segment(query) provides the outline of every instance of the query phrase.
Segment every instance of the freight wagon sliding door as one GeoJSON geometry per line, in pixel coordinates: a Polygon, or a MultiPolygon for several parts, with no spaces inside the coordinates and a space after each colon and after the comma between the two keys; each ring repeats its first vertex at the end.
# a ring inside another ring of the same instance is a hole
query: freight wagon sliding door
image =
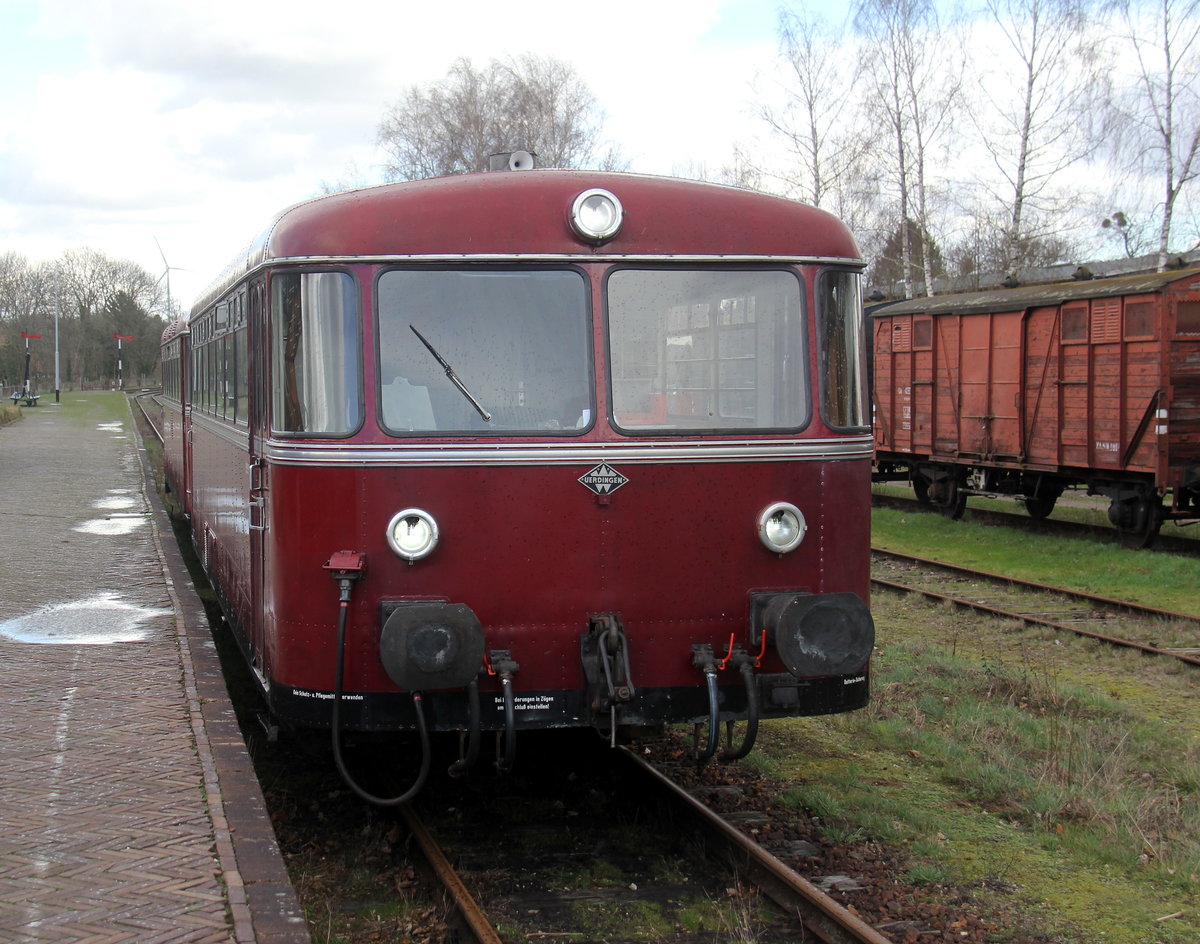
{"type": "Polygon", "coordinates": [[[1060,382],[1060,345],[1058,336],[1060,311],[1057,307],[1032,309],[1025,322],[1025,364],[1022,443],[1022,460],[1028,464],[1054,467],[1060,464],[1061,399],[1063,388],[1060,382]]]}
{"type": "Polygon", "coordinates": [[[1098,298],[1091,301],[1089,330],[1090,338],[1089,417],[1090,427],[1089,444],[1091,451],[1088,464],[1090,468],[1118,470],[1122,467],[1122,455],[1137,425],[1137,420],[1131,417],[1130,399],[1132,395],[1127,371],[1134,366],[1125,363],[1121,324],[1122,298],[1098,298]]]}
{"type": "Polygon", "coordinates": [[[933,323],[929,316],[918,315],[876,319],[875,358],[876,446],[882,451],[894,451],[909,454],[928,454],[932,451],[933,397],[930,377],[933,366],[933,323]]]}
{"type": "Polygon", "coordinates": [[[874,320],[874,355],[873,390],[876,414],[874,419],[875,441],[877,449],[887,452],[911,452],[911,360],[907,353],[911,350],[910,320],[906,317],[880,318],[874,320]]]}
{"type": "Polygon", "coordinates": [[[1021,312],[963,316],[962,321],[961,347],[962,395],[961,424],[961,449],[964,454],[989,459],[1017,459],[1019,450],[1019,411],[1021,371],[1021,312]]]}
{"type": "Polygon", "coordinates": [[[1120,329],[1121,337],[1122,375],[1124,379],[1124,398],[1121,461],[1122,470],[1150,473],[1161,483],[1167,481],[1167,458],[1160,439],[1162,413],[1169,400],[1179,396],[1179,390],[1169,397],[1170,382],[1164,372],[1167,368],[1163,358],[1163,332],[1167,328],[1161,322],[1165,312],[1162,297],[1125,297],[1120,329]]]}
{"type": "Polygon", "coordinates": [[[1132,469],[1153,472],[1154,454],[1145,435],[1157,401],[1159,358],[1153,338],[1153,300],[1133,301],[1124,306],[1119,296],[1064,304],[1061,313],[1061,465],[1097,470],[1128,471],[1132,469]]]}
{"type": "Polygon", "coordinates": [[[938,316],[934,321],[934,339],[931,370],[924,375],[932,385],[931,394],[933,452],[937,457],[957,458],[961,451],[961,409],[962,403],[960,366],[962,350],[960,343],[962,317],[951,314],[938,316]]]}
{"type": "Polygon", "coordinates": [[[1089,392],[1091,377],[1088,337],[1088,302],[1063,304],[1061,311],[1060,360],[1060,465],[1088,468],[1090,451],[1089,392]]]}

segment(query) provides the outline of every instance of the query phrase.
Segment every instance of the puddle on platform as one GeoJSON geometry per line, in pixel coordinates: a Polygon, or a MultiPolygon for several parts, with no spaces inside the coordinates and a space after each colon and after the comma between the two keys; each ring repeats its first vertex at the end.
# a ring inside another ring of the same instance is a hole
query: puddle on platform
{"type": "Polygon", "coordinates": [[[91,502],[92,507],[103,512],[111,512],[102,518],[85,521],[71,528],[74,532],[106,536],[119,536],[131,534],[144,524],[149,512],[128,510],[145,507],[132,489],[108,489],[106,496],[91,502]]]}
{"type": "Polygon", "coordinates": [[[146,523],[146,514],[140,513],[114,514],[105,518],[86,521],[71,528],[75,532],[105,536],[118,536],[131,534],[146,523]]]}
{"type": "Polygon", "coordinates": [[[97,429],[101,431],[116,432],[122,432],[124,425],[122,421],[98,424],[97,429]]]}
{"type": "Polygon", "coordinates": [[[171,610],[144,607],[123,601],[117,593],[108,591],[87,599],[48,606],[22,617],[0,624],[0,635],[15,641],[36,644],[106,645],[115,643],[144,641],[154,633],[155,627],[149,624],[152,620],[171,615],[171,610]]]}
{"type": "Polygon", "coordinates": [[[139,504],[136,499],[120,495],[113,495],[108,497],[92,502],[92,507],[102,510],[106,510],[117,511],[130,509],[135,507],[139,504]]]}

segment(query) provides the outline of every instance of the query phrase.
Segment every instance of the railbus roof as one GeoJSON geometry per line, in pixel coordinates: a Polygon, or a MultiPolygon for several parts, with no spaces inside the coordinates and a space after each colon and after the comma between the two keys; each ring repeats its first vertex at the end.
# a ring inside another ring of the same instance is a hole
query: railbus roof
{"type": "Polygon", "coordinates": [[[846,226],[825,211],[780,197],[742,189],[682,179],[588,171],[543,169],[462,175],[381,185],[316,198],[285,209],[197,300],[192,310],[198,313],[253,269],[271,262],[417,258],[426,259],[533,258],[724,257],[749,260],[770,257],[823,260],[861,265],[860,251],[846,226]],[[615,193],[624,208],[624,225],[615,237],[597,247],[576,236],[569,226],[569,211],[577,195],[595,187],[615,193]]]}

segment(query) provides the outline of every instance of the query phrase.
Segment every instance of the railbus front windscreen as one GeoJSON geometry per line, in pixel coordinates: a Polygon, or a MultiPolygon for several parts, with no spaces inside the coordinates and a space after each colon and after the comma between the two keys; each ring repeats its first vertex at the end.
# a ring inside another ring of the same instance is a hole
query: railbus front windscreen
{"type": "Polygon", "coordinates": [[[383,428],[396,435],[454,432],[576,434],[591,426],[593,415],[589,288],[583,273],[573,269],[421,269],[389,269],[378,279],[379,408],[383,428]]]}
{"type": "Polygon", "coordinates": [[[802,283],[791,270],[625,268],[613,272],[606,283],[613,414],[617,426],[631,432],[720,430],[737,431],[795,430],[806,425],[810,415],[803,324],[802,283]]]}

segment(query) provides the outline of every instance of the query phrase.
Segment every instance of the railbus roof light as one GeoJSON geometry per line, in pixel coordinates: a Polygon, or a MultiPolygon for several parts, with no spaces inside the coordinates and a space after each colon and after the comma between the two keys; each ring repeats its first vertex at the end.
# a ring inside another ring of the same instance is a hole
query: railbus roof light
{"type": "Polygon", "coordinates": [[[618,198],[606,189],[594,188],[580,193],[573,202],[570,214],[570,224],[575,233],[588,242],[599,244],[616,236],[622,225],[624,213],[623,208],[618,198]]]}

